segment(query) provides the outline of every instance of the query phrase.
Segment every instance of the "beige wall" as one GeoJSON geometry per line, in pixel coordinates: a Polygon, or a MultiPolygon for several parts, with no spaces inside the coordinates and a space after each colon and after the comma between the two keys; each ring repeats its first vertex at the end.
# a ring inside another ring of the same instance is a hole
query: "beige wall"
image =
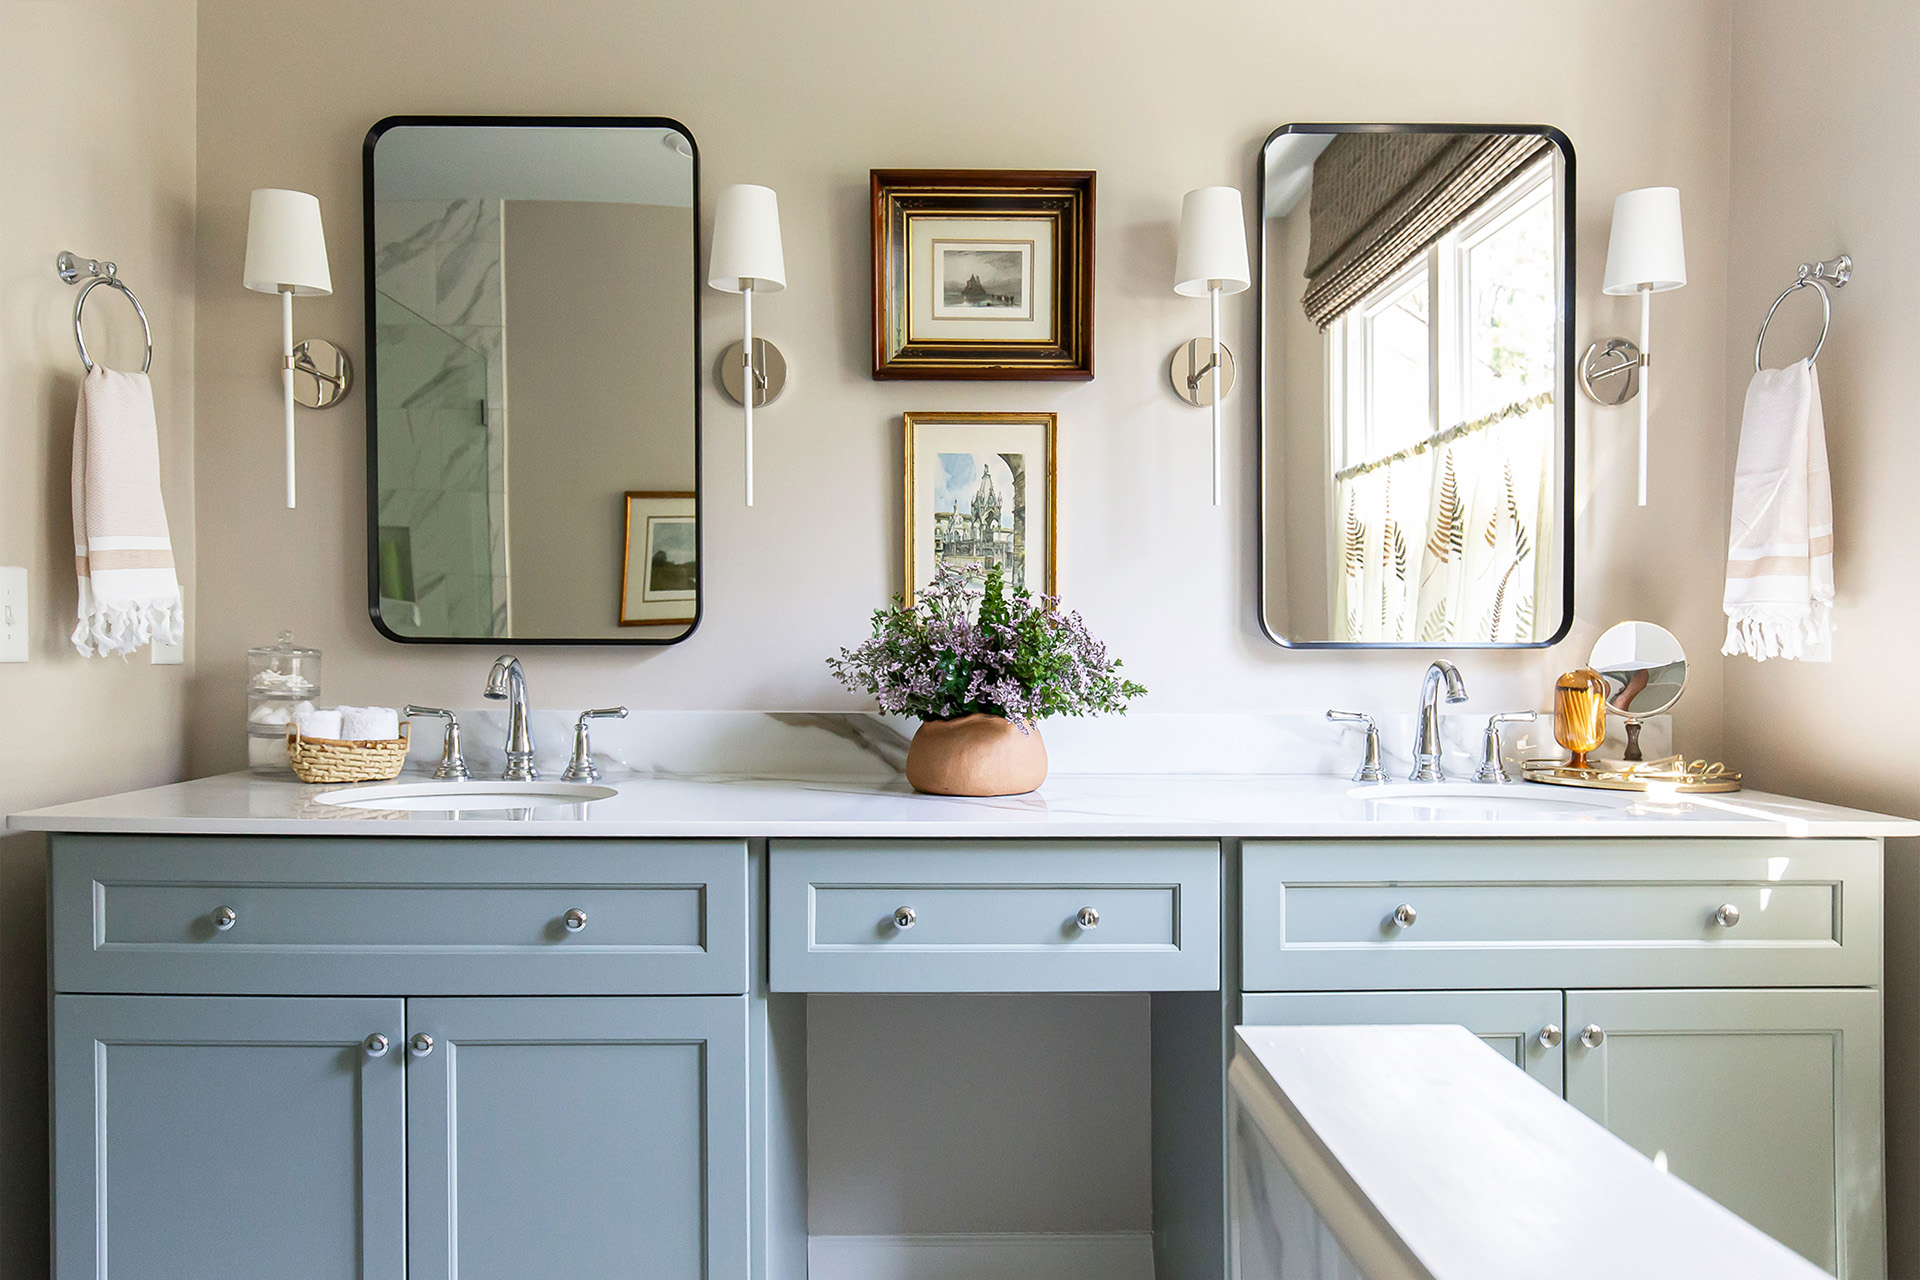
{"type": "MultiPolygon", "coordinates": [[[[1210,505],[1206,416],[1178,402],[1165,379],[1170,349],[1206,326],[1205,306],[1170,291],[1180,194],[1208,182],[1251,186],[1258,145],[1275,124],[1297,119],[1522,120],[1560,125],[1577,147],[1582,333],[1628,330],[1633,304],[1598,295],[1612,194],[1655,181],[1681,185],[1693,234],[1692,285],[1659,301],[1665,377],[1659,392],[1653,507],[1633,506],[1631,415],[1580,410],[1580,628],[1558,653],[1471,655],[1465,667],[1478,708],[1541,705],[1552,674],[1575,664],[1600,627],[1627,615],[1666,621],[1699,654],[1717,644],[1724,449],[1725,391],[1721,231],[1726,219],[1727,6],[1631,0],[1608,12],[1620,29],[1658,28],[1659,42],[1596,41],[1589,10],[1511,0],[1454,4],[1438,31],[1431,4],[1214,3],[1186,13],[1181,28],[1223,38],[1169,39],[1166,8],[1137,0],[1039,5],[990,0],[963,9],[861,2],[830,8],[758,2],[720,22],[701,8],[582,0],[558,8],[485,0],[461,9],[331,0],[293,10],[232,0],[200,4],[200,468],[206,677],[193,704],[193,767],[222,770],[239,761],[242,649],[284,626],[325,649],[328,696],[347,701],[471,705],[484,679],[483,656],[466,649],[396,649],[364,619],[364,396],[302,421],[300,510],[277,504],[272,303],[239,289],[247,190],[271,182],[316,191],[326,208],[337,293],[298,305],[299,331],[361,343],[359,148],[369,124],[395,112],[662,113],[685,121],[701,149],[704,195],[738,180],[770,184],[780,192],[790,285],[755,308],[794,370],[785,397],[758,418],[758,505],[742,507],[739,410],[707,389],[707,598],[704,624],[688,643],[662,651],[523,651],[538,705],[792,709],[858,706],[831,681],[821,659],[858,636],[900,581],[900,411],[944,409],[1055,410],[1061,414],[1060,573],[1065,594],[1153,692],[1143,710],[1315,709],[1337,702],[1390,710],[1413,699],[1421,657],[1284,653],[1261,637],[1255,618],[1253,403],[1245,391],[1229,404],[1226,503],[1210,505]],[[879,383],[871,380],[867,176],[872,166],[1087,167],[1098,171],[1097,380],[1086,384],[879,383]],[[282,58],[316,24],[348,58],[282,58]]],[[[1681,709],[1682,744],[1703,754],[1719,747],[1719,676],[1708,662],[1681,709]]],[[[704,350],[739,335],[738,299],[707,292],[704,350]]],[[[1248,352],[1254,292],[1227,300],[1228,341],[1248,352]]]]}
{"type": "MultiPolygon", "coordinates": [[[[190,666],[150,667],[144,652],[129,660],[79,658],[68,643],[76,608],[69,487],[72,423],[81,369],[70,329],[74,292],[53,274],[53,256],[62,249],[116,260],[150,316],[156,338],[153,371],[166,507],[188,594],[189,646],[199,621],[191,589],[194,542],[193,433],[195,54],[193,0],[0,0],[0,292],[0,564],[25,565],[30,575],[30,662],[0,669],[0,813],[169,781],[182,776],[190,666]]],[[[38,836],[0,838],[0,1181],[0,1277],[46,1276],[44,850],[38,836]]],[[[115,367],[139,367],[139,327],[125,303],[101,290],[87,304],[89,349],[115,367]]]]}
{"type": "Polygon", "coordinates": [[[694,272],[690,211],[683,207],[572,201],[509,200],[502,211],[506,348],[510,589],[515,633],[618,638],[627,491],[692,492],[695,479],[692,367],[695,356],[689,284],[694,272]]]}
{"type": "MultiPolygon", "coordinates": [[[[1833,331],[1818,363],[1836,510],[1837,628],[1831,665],[1726,660],[1726,737],[1740,744],[1740,763],[1759,786],[1920,818],[1920,770],[1907,737],[1920,712],[1912,653],[1920,630],[1920,590],[1916,590],[1914,509],[1920,490],[1920,432],[1915,428],[1913,370],[1920,334],[1914,291],[1920,279],[1920,242],[1914,231],[1920,179],[1910,143],[1920,122],[1911,70],[1920,58],[1920,8],[1890,0],[1822,8],[1780,0],[1749,0],[1734,7],[1733,52],[1732,210],[1726,356],[1729,469],[1759,321],[1802,261],[1851,252],[1858,275],[1833,298],[1833,331]],[[1839,60],[1809,55],[1809,39],[1843,31],[1849,53],[1839,60]]],[[[1920,840],[1889,843],[1886,1006],[1891,1270],[1895,1277],[1920,1275],[1920,1080],[1913,1068],[1920,1041],[1913,1013],[1920,994],[1920,944],[1907,924],[1920,910],[1920,840]]],[[[1821,308],[1804,294],[1784,304],[1767,338],[1768,364],[1776,366],[1811,350],[1821,308]]]]}

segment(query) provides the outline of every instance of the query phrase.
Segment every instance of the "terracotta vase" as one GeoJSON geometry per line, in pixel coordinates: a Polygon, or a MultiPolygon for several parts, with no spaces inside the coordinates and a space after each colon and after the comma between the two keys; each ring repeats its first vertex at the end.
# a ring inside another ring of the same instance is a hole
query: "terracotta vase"
{"type": "Polygon", "coordinates": [[[1003,717],[972,713],[949,721],[924,721],[912,739],[906,762],[906,778],[917,791],[934,794],[968,796],[1001,796],[1032,792],[1044,782],[1048,771],[1047,753],[1036,725],[1024,732],[1003,717]]]}

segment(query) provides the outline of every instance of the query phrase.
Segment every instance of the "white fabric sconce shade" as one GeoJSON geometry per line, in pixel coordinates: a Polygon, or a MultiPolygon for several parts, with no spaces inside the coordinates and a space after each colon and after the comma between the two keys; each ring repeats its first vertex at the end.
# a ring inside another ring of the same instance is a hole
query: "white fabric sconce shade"
{"type": "Polygon", "coordinates": [[[291,190],[261,189],[252,191],[244,276],[246,289],[268,293],[290,292],[298,296],[328,296],[332,289],[319,201],[314,195],[291,190]]]}
{"type": "Polygon", "coordinates": [[[754,505],[753,460],[753,413],[756,396],[767,385],[763,371],[755,367],[752,322],[752,297],[755,292],[775,292],[784,289],[786,281],[776,193],[763,185],[739,184],[723,188],[718,197],[708,275],[708,285],[718,290],[743,295],[742,387],[745,439],[745,505],[754,505]]]}
{"type": "Polygon", "coordinates": [[[1193,297],[1206,296],[1216,283],[1222,294],[1238,293],[1250,287],[1251,280],[1241,193],[1234,187],[1216,186],[1188,191],[1183,200],[1174,286],[1176,294],[1193,297]]]}
{"type": "Polygon", "coordinates": [[[1623,192],[1615,201],[1603,292],[1615,296],[1639,294],[1641,300],[1638,505],[1647,505],[1648,429],[1650,410],[1650,340],[1651,294],[1680,288],[1687,283],[1679,189],[1672,187],[1650,187],[1623,192]]]}
{"type": "Polygon", "coordinates": [[[1610,296],[1630,295],[1641,291],[1664,292],[1686,285],[1686,275],[1679,189],[1672,187],[1650,187],[1622,193],[1615,202],[1603,291],[1610,296]]]}
{"type": "Polygon", "coordinates": [[[1213,504],[1219,506],[1221,499],[1221,402],[1226,391],[1222,384],[1223,347],[1220,342],[1220,296],[1248,290],[1251,280],[1242,197],[1238,189],[1226,186],[1211,186],[1188,191],[1183,199],[1175,273],[1174,291],[1181,296],[1210,298],[1210,344],[1203,372],[1210,378],[1213,464],[1213,504]]]}
{"type": "Polygon", "coordinates": [[[319,201],[312,194],[282,189],[255,189],[251,197],[247,249],[243,276],[246,289],[282,296],[282,369],[287,509],[295,508],[295,417],[292,300],[294,296],[328,296],[332,291],[319,201]]]}
{"type": "Polygon", "coordinates": [[[708,278],[710,286],[726,292],[772,292],[784,289],[786,280],[776,192],[764,186],[742,184],[725,187],[720,193],[716,206],[713,243],[708,278]]]}

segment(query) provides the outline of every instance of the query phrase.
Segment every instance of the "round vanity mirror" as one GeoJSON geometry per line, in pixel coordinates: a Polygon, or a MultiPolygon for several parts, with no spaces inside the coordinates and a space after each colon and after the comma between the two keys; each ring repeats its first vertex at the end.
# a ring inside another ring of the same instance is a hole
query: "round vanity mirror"
{"type": "Polygon", "coordinates": [[[1646,718],[1670,711],[1686,688],[1687,664],[1683,647],[1673,634],[1659,625],[1641,621],[1626,621],[1609,628],[1595,642],[1588,664],[1605,679],[1607,708],[1626,722],[1628,738],[1627,760],[1640,760],[1639,727],[1646,718]]]}

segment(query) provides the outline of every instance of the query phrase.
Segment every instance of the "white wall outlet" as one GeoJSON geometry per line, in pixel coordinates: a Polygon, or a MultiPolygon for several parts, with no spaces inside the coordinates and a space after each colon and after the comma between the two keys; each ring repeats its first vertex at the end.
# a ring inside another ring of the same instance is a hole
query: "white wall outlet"
{"type": "Polygon", "coordinates": [[[23,663],[29,660],[28,625],[28,570],[23,567],[0,567],[0,663],[23,663]]]}
{"type": "Polygon", "coordinates": [[[167,644],[156,639],[150,646],[150,665],[180,665],[184,663],[184,643],[167,644]]]}

